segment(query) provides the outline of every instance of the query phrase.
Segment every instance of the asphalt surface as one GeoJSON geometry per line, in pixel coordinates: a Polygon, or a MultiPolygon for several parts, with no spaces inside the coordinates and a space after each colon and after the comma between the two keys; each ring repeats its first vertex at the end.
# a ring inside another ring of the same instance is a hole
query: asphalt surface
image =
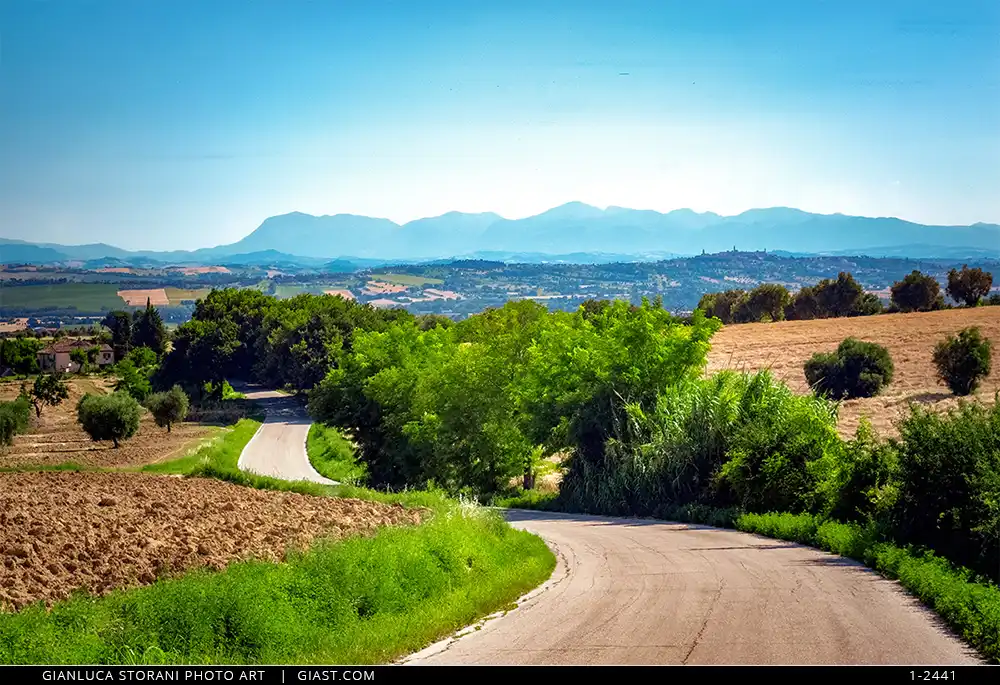
{"type": "Polygon", "coordinates": [[[558,566],[549,582],[520,601],[519,608],[409,657],[401,663],[413,665],[635,665],[639,664],[826,665],[957,665],[982,663],[976,655],[898,585],[850,560],[810,548],[733,531],[681,524],[509,510],[506,515],[513,525],[541,535],[558,554],[558,566]]]}
{"type": "Polygon", "coordinates": [[[329,485],[338,485],[338,482],[321,476],[310,464],[306,450],[306,441],[311,421],[303,408],[295,398],[270,390],[263,390],[247,387],[241,389],[249,399],[257,400],[266,412],[265,422],[245,447],[238,461],[238,466],[241,470],[292,481],[303,480],[329,485]]]}

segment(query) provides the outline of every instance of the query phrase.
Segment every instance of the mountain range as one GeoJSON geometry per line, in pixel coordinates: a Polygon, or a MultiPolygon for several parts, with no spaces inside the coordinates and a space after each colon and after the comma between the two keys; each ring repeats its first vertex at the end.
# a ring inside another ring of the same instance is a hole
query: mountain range
{"type": "Polygon", "coordinates": [[[604,209],[573,201],[534,216],[511,220],[492,213],[451,213],[399,224],[386,219],[347,214],[317,216],[296,212],[270,217],[244,238],[231,244],[191,251],[129,251],[103,244],[69,246],[0,239],[0,263],[27,263],[42,264],[110,259],[136,265],[141,263],[236,264],[286,264],[316,265],[340,259],[360,266],[402,261],[421,262],[455,258],[481,258],[505,261],[550,262],[638,261],[725,251],[779,251],[790,254],[813,255],[823,254],[910,257],[967,258],[1000,256],[1000,225],[983,223],[961,226],[924,225],[899,219],[817,214],[791,208],[753,209],[731,217],[682,209],[665,213],[612,206],[604,209]]]}

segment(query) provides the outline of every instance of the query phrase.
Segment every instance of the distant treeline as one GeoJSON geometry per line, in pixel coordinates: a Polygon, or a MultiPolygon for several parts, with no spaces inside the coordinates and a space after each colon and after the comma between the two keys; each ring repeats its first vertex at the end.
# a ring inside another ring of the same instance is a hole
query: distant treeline
{"type": "MultiPolygon", "coordinates": [[[[890,303],[887,308],[876,294],[865,291],[849,272],[841,272],[836,279],[823,279],[815,285],[804,287],[794,294],[781,284],[763,284],[751,290],[736,289],[705,294],[696,307],[726,324],[862,316],[886,313],[928,311],[950,308],[936,279],[915,269],[890,288],[890,303]]],[[[970,269],[966,264],[961,270],[951,269],[945,292],[954,302],[970,307],[982,305],[1000,305],[1000,294],[989,295],[992,285],[992,274],[979,268],[970,269]]]]}

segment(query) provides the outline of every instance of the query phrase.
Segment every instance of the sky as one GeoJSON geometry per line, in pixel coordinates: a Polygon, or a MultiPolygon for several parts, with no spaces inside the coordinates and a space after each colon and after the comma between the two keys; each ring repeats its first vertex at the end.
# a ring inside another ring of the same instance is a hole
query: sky
{"type": "Polygon", "coordinates": [[[529,216],[570,201],[664,211],[683,208],[733,215],[754,207],[789,206],[821,213],[892,216],[929,224],[1000,223],[1000,2],[988,1],[730,0],[631,2],[464,0],[460,2],[247,0],[0,0],[0,237],[67,244],[104,242],[128,249],[192,249],[236,242],[270,216],[290,212],[363,214],[402,222],[452,211],[495,212],[510,219],[529,216]]]}

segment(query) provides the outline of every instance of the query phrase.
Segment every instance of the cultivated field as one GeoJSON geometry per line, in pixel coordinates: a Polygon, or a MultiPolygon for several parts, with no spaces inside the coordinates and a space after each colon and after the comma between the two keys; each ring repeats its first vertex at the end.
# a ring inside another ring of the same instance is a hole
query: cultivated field
{"type": "MultiPolygon", "coordinates": [[[[75,283],[66,283],[62,284],[18,286],[14,287],[0,287],[0,307],[33,308],[75,308],[81,311],[90,311],[113,310],[122,306],[122,300],[118,295],[118,286],[110,284],[75,283]]],[[[141,303],[145,306],[145,300],[141,303]]]]}
{"type": "Polygon", "coordinates": [[[378,279],[383,282],[408,286],[419,286],[431,284],[442,284],[443,280],[434,278],[403,274],[385,273],[387,274],[378,274],[378,279]]]}
{"type": "Polygon", "coordinates": [[[127,290],[122,290],[117,292],[118,296],[123,300],[125,305],[129,306],[138,307],[145,306],[148,300],[153,306],[170,306],[170,301],[164,288],[157,288],[155,289],[127,290]]]}
{"type": "MultiPolygon", "coordinates": [[[[76,404],[86,392],[94,394],[110,392],[110,385],[103,379],[72,379],[69,383],[70,398],[55,407],[44,407],[41,418],[36,418],[32,412],[32,426],[29,433],[16,436],[12,447],[0,449],[0,468],[32,466],[50,466],[66,463],[97,467],[117,467],[145,465],[176,457],[216,434],[219,429],[190,423],[176,424],[169,433],[163,428],[158,427],[148,413],[143,414],[138,434],[115,449],[111,442],[94,442],[79,426],[76,415],[76,404]]],[[[19,383],[0,383],[0,400],[13,400],[19,392],[19,383]]]]}
{"type": "Polygon", "coordinates": [[[798,393],[809,391],[803,370],[804,362],[815,353],[833,351],[844,338],[853,337],[887,346],[895,365],[895,376],[890,386],[878,397],[845,401],[841,409],[840,430],[846,436],[853,435],[861,416],[867,416],[882,434],[894,434],[894,422],[903,414],[911,401],[943,409],[958,403],[946,387],[937,382],[932,360],[933,348],[939,340],[968,326],[978,326],[995,344],[993,371],[976,394],[989,402],[1000,387],[1000,306],[923,313],[883,315],[864,317],[724,326],[713,339],[709,360],[709,372],[730,368],[750,371],[769,368],[798,393]]]}
{"type": "Polygon", "coordinates": [[[318,538],[337,539],[356,533],[371,533],[381,526],[419,523],[421,512],[362,500],[313,497],[292,493],[258,490],[215,480],[138,474],[48,472],[44,473],[0,473],[0,609],[18,609],[40,600],[49,603],[68,597],[75,589],[101,595],[115,589],[150,584],[162,575],[197,567],[222,568],[229,563],[246,558],[280,561],[288,549],[305,548],[318,538]]]}
{"type": "Polygon", "coordinates": [[[205,298],[211,292],[211,288],[187,289],[169,287],[164,289],[165,294],[171,305],[179,305],[184,301],[194,301],[205,298]]]}

